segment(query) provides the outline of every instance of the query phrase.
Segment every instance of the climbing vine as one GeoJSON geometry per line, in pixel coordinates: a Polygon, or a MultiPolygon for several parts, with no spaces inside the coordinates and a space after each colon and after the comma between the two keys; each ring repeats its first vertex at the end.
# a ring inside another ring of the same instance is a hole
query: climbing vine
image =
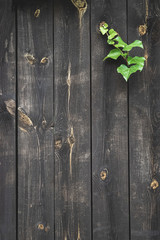
{"type": "Polygon", "coordinates": [[[143,44],[142,41],[138,40],[135,40],[133,43],[129,44],[125,43],[119,35],[115,30],[111,28],[111,29],[108,28],[108,24],[106,22],[102,22],[100,25],[100,31],[102,34],[107,36],[107,42],[108,44],[113,46],[114,47],[104,59],[105,60],[110,58],[116,60],[120,57],[122,57],[125,61],[126,64],[122,64],[117,68],[117,72],[121,74],[127,82],[130,76],[130,75],[138,71],[142,71],[144,66],[145,58],[143,57],[136,56],[132,57],[129,55],[131,50],[135,47],[143,48],[143,44]]]}

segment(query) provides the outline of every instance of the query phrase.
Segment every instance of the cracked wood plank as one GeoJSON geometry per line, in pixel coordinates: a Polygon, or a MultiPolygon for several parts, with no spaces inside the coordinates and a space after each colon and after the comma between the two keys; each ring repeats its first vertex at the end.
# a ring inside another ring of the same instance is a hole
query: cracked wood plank
{"type": "Polygon", "coordinates": [[[77,16],[77,12],[71,1],[61,0],[63,1],[55,0],[54,19],[54,41],[55,57],[54,61],[55,67],[55,110],[54,114],[55,118],[55,144],[56,148],[55,153],[55,183],[56,187],[55,192],[55,234],[56,240],[67,239],[65,240],[73,239],[77,240],[84,239],[91,240],[91,196],[90,161],[91,163],[90,154],[90,48],[89,25],[89,8],[83,16],[83,18],[80,29],[79,24],[79,19],[77,16]]]}
{"type": "MultiPolygon", "coordinates": [[[[27,132],[33,129],[33,125],[32,121],[22,108],[19,107],[17,110],[18,114],[18,120],[19,124],[18,125],[21,130],[25,132],[27,132]]],[[[6,106],[7,111],[11,114],[12,118],[13,116],[15,120],[16,118],[16,104],[14,100],[12,99],[11,99],[4,101],[4,102],[6,106]]]]}
{"type": "Polygon", "coordinates": [[[87,10],[88,4],[87,6],[87,1],[85,0],[71,0],[71,1],[76,8],[78,9],[79,15],[79,25],[81,29],[82,24],[82,20],[83,16],[87,10]]]}
{"type": "Polygon", "coordinates": [[[71,177],[72,175],[72,162],[73,148],[75,143],[75,139],[73,127],[71,127],[70,134],[70,136],[68,138],[68,142],[70,150],[69,157],[70,172],[71,177]]]}
{"type": "MultiPolygon", "coordinates": [[[[138,38],[143,41],[145,52],[141,52],[142,56],[147,53],[148,60],[142,73],[139,73],[132,77],[129,82],[129,111],[130,121],[129,125],[130,157],[130,201],[131,211],[130,209],[131,217],[131,239],[134,240],[146,239],[153,240],[160,240],[160,203],[159,199],[160,195],[160,190],[159,186],[160,180],[160,128],[159,124],[160,120],[160,70],[159,66],[160,64],[160,40],[160,1],[155,1],[131,0],[129,3],[129,25],[128,33],[130,42],[138,38]],[[138,27],[145,21],[147,24],[147,32],[142,38],[139,36],[138,27]]],[[[138,54],[140,54],[140,52],[137,48],[138,54]]]]}
{"type": "Polygon", "coordinates": [[[47,0],[43,3],[34,2],[28,5],[22,4],[18,9],[17,15],[18,31],[17,41],[18,49],[18,105],[18,155],[18,205],[18,238],[27,240],[34,239],[45,240],[54,240],[54,155],[53,126],[53,99],[53,20],[53,8],[52,1],[47,0]],[[34,15],[36,9],[40,9],[40,15],[36,18],[34,15]]]}
{"type": "Polygon", "coordinates": [[[12,0],[0,0],[0,30],[1,34],[0,41],[0,240],[6,239],[9,240],[16,240],[16,149],[15,145],[16,139],[16,135],[15,122],[8,112],[5,105],[6,100],[11,97],[15,99],[16,97],[16,73],[15,38],[15,14],[12,10],[12,0]]]}
{"type": "Polygon", "coordinates": [[[92,52],[91,56],[92,68],[92,119],[93,123],[92,128],[92,150],[93,162],[92,161],[93,176],[93,240],[99,240],[104,239],[113,240],[117,239],[122,240],[128,240],[129,238],[128,184],[128,134],[127,95],[127,85],[123,78],[117,73],[116,69],[121,63],[120,59],[116,62],[111,60],[103,62],[103,59],[110,48],[106,43],[106,38],[101,35],[97,30],[100,22],[105,21],[112,27],[117,30],[124,40],[126,40],[126,0],[119,1],[115,0],[111,1],[101,0],[102,1],[94,0],[92,2],[91,14],[92,18],[91,25],[92,52]]]}
{"type": "Polygon", "coordinates": [[[70,102],[71,88],[71,63],[69,60],[68,69],[68,75],[67,79],[68,91],[68,116],[70,120],[70,102]]]}

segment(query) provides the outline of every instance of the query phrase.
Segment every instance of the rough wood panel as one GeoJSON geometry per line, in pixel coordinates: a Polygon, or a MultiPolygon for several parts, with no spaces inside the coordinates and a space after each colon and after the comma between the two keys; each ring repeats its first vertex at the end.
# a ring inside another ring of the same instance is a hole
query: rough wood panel
{"type": "Polygon", "coordinates": [[[31,240],[32,239],[45,239],[49,240],[54,239],[54,152],[53,129],[53,43],[53,7],[51,1],[46,1],[42,4],[34,4],[22,5],[18,10],[18,91],[18,124],[19,128],[18,143],[18,218],[19,221],[18,232],[19,239],[31,240]],[[40,9],[40,14],[35,13],[36,9],[40,9]]]}
{"type": "Polygon", "coordinates": [[[116,68],[122,63],[121,59],[117,62],[110,60],[103,62],[103,59],[107,54],[111,48],[107,47],[106,37],[104,37],[99,33],[98,28],[100,22],[105,21],[112,27],[117,30],[123,39],[126,40],[126,0],[119,1],[115,0],[111,1],[102,1],[92,0],[91,17],[91,23],[92,61],[92,136],[93,174],[93,240],[101,239],[114,240],[129,240],[129,224],[128,201],[128,127],[127,104],[127,85],[123,78],[116,72],[116,68]]]}
{"type": "Polygon", "coordinates": [[[89,5],[79,12],[71,1],[62,1],[56,0],[54,8],[54,40],[55,94],[55,178],[56,189],[55,196],[55,240],[91,239],[91,199],[90,164],[91,160],[90,151],[90,48],[89,25],[89,5]]]}
{"type": "Polygon", "coordinates": [[[16,178],[16,162],[15,139],[16,132],[15,127],[15,121],[13,116],[9,112],[7,106],[7,102],[11,99],[15,100],[16,72],[15,68],[16,64],[15,49],[15,15],[12,9],[12,0],[0,0],[0,30],[1,34],[0,41],[0,240],[6,239],[9,240],[15,240],[16,238],[16,178]]]}
{"type": "Polygon", "coordinates": [[[136,74],[130,79],[129,86],[129,117],[130,121],[129,125],[130,157],[130,175],[131,189],[130,193],[131,209],[131,240],[138,240],[145,239],[152,240],[156,240],[160,239],[160,204],[159,197],[160,170],[159,166],[160,148],[160,113],[160,70],[159,66],[160,62],[159,58],[160,46],[160,17],[160,2],[147,0],[143,1],[134,0],[129,2],[129,10],[128,14],[129,18],[129,40],[130,42],[136,39],[142,39],[144,44],[145,52],[137,50],[135,52],[142,55],[144,54],[147,60],[145,66],[145,70],[141,73],[136,74]]]}

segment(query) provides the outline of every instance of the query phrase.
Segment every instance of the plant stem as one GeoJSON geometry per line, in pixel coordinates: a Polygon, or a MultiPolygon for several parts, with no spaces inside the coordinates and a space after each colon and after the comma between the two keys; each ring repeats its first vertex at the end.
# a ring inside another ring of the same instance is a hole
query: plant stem
{"type": "MultiPolygon", "coordinates": [[[[129,53],[127,53],[127,57],[125,57],[123,56],[124,52],[118,47],[115,46],[115,44],[112,45],[117,49],[121,51],[120,52],[123,54],[121,55],[126,62],[127,64],[127,66],[129,66],[128,63],[127,58],[129,55],[129,53]]],[[[106,33],[107,37],[107,39],[109,35],[108,32],[106,33]]],[[[117,33],[119,37],[121,36],[117,33]]]]}

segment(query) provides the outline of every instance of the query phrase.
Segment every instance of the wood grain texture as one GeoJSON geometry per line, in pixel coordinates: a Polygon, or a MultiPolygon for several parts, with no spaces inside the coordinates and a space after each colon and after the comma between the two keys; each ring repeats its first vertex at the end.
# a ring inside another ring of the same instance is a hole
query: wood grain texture
{"type": "Polygon", "coordinates": [[[144,52],[138,49],[134,52],[143,56],[143,53],[147,60],[145,66],[145,68],[142,73],[138,73],[131,77],[129,84],[129,117],[130,121],[129,126],[130,158],[130,178],[131,186],[130,184],[131,218],[131,240],[138,240],[144,239],[151,240],[156,240],[160,239],[160,200],[159,202],[160,194],[159,188],[160,178],[159,160],[160,152],[160,128],[159,124],[160,114],[160,84],[159,80],[160,74],[159,61],[160,43],[159,39],[160,33],[160,5],[159,1],[150,1],[148,0],[144,1],[128,1],[129,5],[129,10],[128,14],[129,20],[128,24],[129,28],[128,36],[130,42],[136,39],[141,39],[144,44],[144,52]],[[139,25],[146,25],[147,29],[146,33],[139,35],[139,25]]]}
{"type": "Polygon", "coordinates": [[[16,238],[16,178],[16,160],[15,137],[16,133],[15,126],[15,120],[8,111],[5,102],[11,99],[15,100],[16,92],[16,72],[15,68],[16,64],[15,49],[15,15],[12,9],[12,0],[0,0],[0,30],[1,34],[0,41],[0,240],[6,239],[9,240],[15,240],[16,238]]]}
{"type": "Polygon", "coordinates": [[[18,124],[19,128],[18,135],[18,224],[18,233],[19,239],[32,240],[30,239],[49,240],[54,239],[54,154],[53,111],[53,7],[51,1],[46,1],[42,4],[35,4],[23,5],[19,7],[17,15],[18,43],[18,115],[18,124]],[[35,17],[35,13],[36,9],[40,9],[40,13],[39,17],[35,17]]]}
{"type": "Polygon", "coordinates": [[[89,24],[89,6],[84,14],[79,13],[71,1],[62,1],[56,0],[54,8],[54,42],[55,92],[55,178],[56,191],[55,194],[55,240],[91,239],[91,197],[90,164],[91,160],[90,151],[90,47],[89,24]]]}
{"type": "Polygon", "coordinates": [[[92,71],[92,133],[93,177],[93,240],[103,239],[112,240],[129,240],[129,223],[128,200],[128,124],[127,101],[127,85],[123,78],[116,72],[116,69],[124,60],[115,61],[109,60],[103,63],[103,59],[107,54],[111,48],[107,47],[106,37],[101,35],[98,30],[100,22],[105,21],[109,24],[109,27],[116,29],[123,39],[126,40],[126,1],[119,1],[115,0],[111,1],[102,1],[92,0],[91,17],[91,33],[92,49],[91,53],[92,71]]]}
{"type": "Polygon", "coordinates": [[[47,0],[15,0],[17,7],[17,37],[15,27],[15,14],[11,0],[0,0],[0,28],[1,32],[0,45],[0,240],[16,240],[16,229],[18,239],[27,240],[160,240],[160,234],[160,123],[160,62],[159,58],[160,46],[160,5],[159,0],[127,0],[97,1],[57,0],[53,1],[47,0]],[[111,60],[103,61],[110,49],[106,42],[106,38],[99,33],[98,27],[101,21],[105,21],[119,33],[122,38],[130,43],[138,38],[144,42],[144,49],[135,49],[132,53],[146,57],[145,67],[142,73],[136,73],[129,79],[127,99],[127,85],[122,76],[117,73],[116,68],[124,61],[120,59],[116,62],[111,60]],[[16,158],[16,118],[18,126],[18,157],[16,158]],[[16,50],[17,54],[17,83],[16,80],[16,50]],[[18,186],[16,186],[16,174],[18,174],[18,186]],[[16,207],[16,197],[18,201],[18,210],[16,207]],[[16,99],[18,102],[16,110],[16,99]],[[16,210],[18,215],[16,220],[16,210]]]}

